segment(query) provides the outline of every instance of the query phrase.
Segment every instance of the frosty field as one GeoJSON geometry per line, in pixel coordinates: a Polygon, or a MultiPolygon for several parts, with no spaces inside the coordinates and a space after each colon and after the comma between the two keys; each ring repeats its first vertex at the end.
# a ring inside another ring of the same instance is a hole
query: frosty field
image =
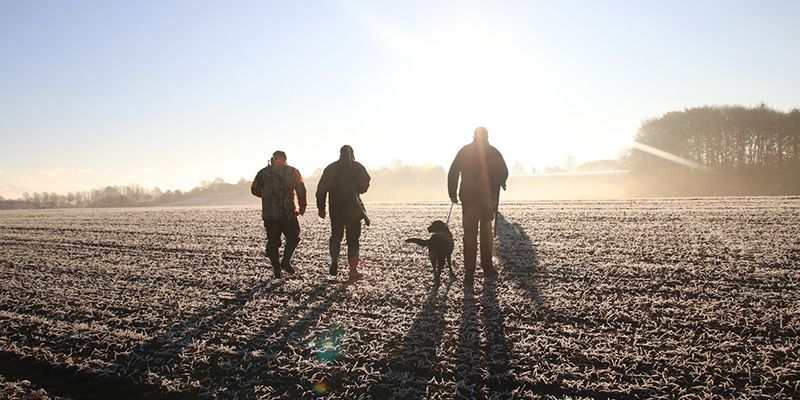
{"type": "MultiPolygon", "coordinates": [[[[642,398],[729,398],[736,397],[797,398],[800,384],[800,198],[723,198],[502,203],[494,258],[502,274],[497,283],[484,283],[478,272],[474,294],[465,293],[460,240],[454,256],[457,279],[434,286],[425,250],[402,241],[409,237],[428,237],[425,229],[432,219],[446,219],[449,203],[368,204],[373,225],[362,232],[363,281],[351,286],[327,280],[329,221],[318,219],[312,209],[301,220],[302,240],[293,261],[299,275],[275,281],[263,253],[266,235],[255,207],[18,211],[0,212],[0,398],[318,398],[545,398],[549,397],[642,398]]],[[[449,224],[458,239],[461,234],[459,208],[449,224]]]]}

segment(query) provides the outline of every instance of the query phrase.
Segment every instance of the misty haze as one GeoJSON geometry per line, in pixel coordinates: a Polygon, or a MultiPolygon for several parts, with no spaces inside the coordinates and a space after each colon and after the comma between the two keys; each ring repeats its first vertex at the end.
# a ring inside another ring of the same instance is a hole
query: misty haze
{"type": "Polygon", "coordinates": [[[382,1],[338,0],[317,2],[233,1],[9,1],[0,2],[0,361],[0,399],[659,399],[800,398],[800,102],[799,1],[704,1],[691,2],[575,1],[382,1]]]}

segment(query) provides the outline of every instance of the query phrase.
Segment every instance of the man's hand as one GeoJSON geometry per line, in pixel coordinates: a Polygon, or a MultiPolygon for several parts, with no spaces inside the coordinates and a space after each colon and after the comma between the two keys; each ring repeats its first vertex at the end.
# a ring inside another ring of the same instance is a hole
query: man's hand
{"type": "Polygon", "coordinates": [[[326,213],[324,209],[320,209],[318,212],[319,217],[323,219],[325,219],[326,215],[326,213]]]}
{"type": "Polygon", "coordinates": [[[306,206],[304,205],[299,207],[299,213],[300,215],[304,215],[304,214],[306,210],[306,206]]]}
{"type": "Polygon", "coordinates": [[[503,183],[501,186],[504,191],[506,190],[506,183],[503,183]]]}
{"type": "Polygon", "coordinates": [[[457,204],[458,204],[458,200],[457,197],[452,197],[450,198],[452,203],[457,204]]]}

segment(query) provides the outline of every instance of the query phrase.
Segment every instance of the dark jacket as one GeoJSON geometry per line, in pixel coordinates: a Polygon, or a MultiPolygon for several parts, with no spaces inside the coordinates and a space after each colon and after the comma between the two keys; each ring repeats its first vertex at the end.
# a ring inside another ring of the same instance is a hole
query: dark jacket
{"type": "Polygon", "coordinates": [[[294,201],[295,193],[300,207],[305,208],[307,204],[306,195],[306,190],[302,176],[298,170],[286,164],[276,164],[265,167],[258,172],[251,185],[251,194],[261,198],[262,206],[262,220],[283,220],[295,218],[298,214],[294,201]]]}
{"type": "Polygon", "coordinates": [[[508,174],[508,169],[501,153],[494,147],[485,142],[474,141],[465,146],[459,151],[450,167],[448,175],[448,190],[450,198],[456,198],[460,174],[461,182],[458,197],[465,206],[479,205],[494,208],[496,194],[501,186],[505,185],[508,174]]]}
{"type": "Polygon", "coordinates": [[[319,210],[325,210],[326,198],[330,196],[330,219],[346,219],[361,218],[362,211],[353,190],[360,194],[367,192],[371,179],[364,166],[354,160],[349,171],[347,159],[341,159],[332,163],[325,168],[318,184],[316,195],[317,206],[319,210]]]}

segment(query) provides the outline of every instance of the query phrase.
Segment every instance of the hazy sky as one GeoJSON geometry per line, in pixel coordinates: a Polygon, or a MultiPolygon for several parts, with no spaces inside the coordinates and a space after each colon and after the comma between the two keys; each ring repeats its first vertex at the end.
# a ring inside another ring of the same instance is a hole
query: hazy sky
{"type": "Polygon", "coordinates": [[[473,128],[483,124],[510,165],[519,159],[528,167],[562,164],[569,153],[581,161],[614,157],[629,144],[642,120],[687,107],[711,104],[769,105],[783,111],[800,106],[800,1],[402,1],[252,1],[18,1],[0,0],[0,196],[16,197],[25,191],[63,191],[133,183],[166,188],[191,188],[201,180],[251,178],[276,148],[287,151],[290,163],[308,174],[336,159],[341,144],[352,144],[357,158],[371,168],[389,165],[395,158],[411,164],[430,163],[448,166],[459,147],[470,141],[473,128]]]}

